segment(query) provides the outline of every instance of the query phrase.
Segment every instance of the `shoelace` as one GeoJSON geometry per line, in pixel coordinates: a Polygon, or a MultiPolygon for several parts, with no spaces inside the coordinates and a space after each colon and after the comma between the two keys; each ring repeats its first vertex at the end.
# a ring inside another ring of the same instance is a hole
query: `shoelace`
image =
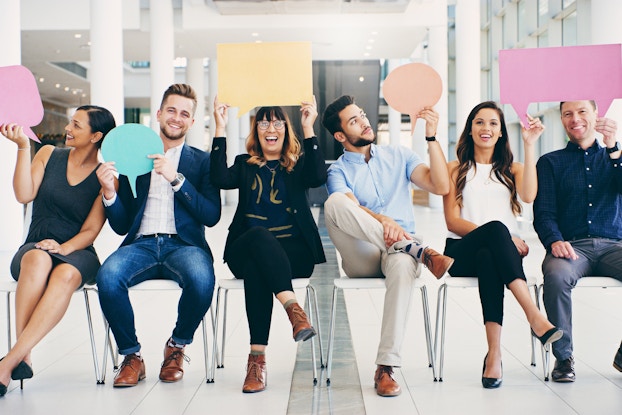
{"type": "MultiPolygon", "coordinates": [[[[133,356],[127,355],[129,356],[126,356],[121,364],[121,365],[113,372],[118,373],[123,370],[123,368],[127,366],[131,366],[131,362],[135,357],[133,356]]],[[[141,359],[136,356],[137,359],[141,359]]]]}
{"type": "Polygon", "coordinates": [[[433,256],[437,256],[439,254],[437,254],[425,252],[423,254],[423,264],[429,269],[431,269],[433,264],[432,263],[433,259],[432,258],[433,256]]]}
{"type": "Polygon", "coordinates": [[[381,378],[383,374],[387,374],[389,377],[393,378],[393,370],[391,366],[383,366],[382,368],[381,366],[380,372],[378,378],[379,379],[381,378]]]}
{"type": "Polygon", "coordinates": [[[261,371],[260,364],[255,362],[248,362],[247,367],[247,378],[252,377],[253,379],[260,380],[260,375],[261,371]]]}
{"type": "Polygon", "coordinates": [[[176,361],[181,355],[181,358],[185,361],[189,363],[190,362],[190,358],[182,352],[184,351],[182,350],[177,351],[177,350],[173,352],[164,360],[163,364],[162,362],[162,367],[166,366],[173,361],[176,361]]]}

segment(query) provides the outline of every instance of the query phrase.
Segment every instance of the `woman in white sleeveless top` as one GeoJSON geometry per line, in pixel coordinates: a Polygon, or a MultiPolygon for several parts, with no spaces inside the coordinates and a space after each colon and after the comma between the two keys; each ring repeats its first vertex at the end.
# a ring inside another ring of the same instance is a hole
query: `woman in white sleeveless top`
{"type": "Polygon", "coordinates": [[[502,110],[492,100],[476,105],[469,115],[457,146],[457,159],[448,164],[450,179],[450,191],[444,198],[444,213],[449,233],[446,242],[445,254],[456,259],[449,272],[452,276],[477,276],[489,351],[484,359],[482,382],[483,388],[498,388],[502,382],[501,343],[501,331],[503,316],[504,286],[509,289],[522,307],[533,331],[543,344],[548,344],[559,339],[562,335],[561,330],[555,328],[537,308],[530,295],[522,265],[522,258],[528,254],[530,248],[517,234],[518,227],[516,217],[522,210],[517,195],[525,202],[533,202],[537,191],[537,183],[534,146],[544,129],[539,119],[529,118],[529,128],[522,128],[525,158],[525,164],[514,162],[508,139],[508,134],[502,110]]]}

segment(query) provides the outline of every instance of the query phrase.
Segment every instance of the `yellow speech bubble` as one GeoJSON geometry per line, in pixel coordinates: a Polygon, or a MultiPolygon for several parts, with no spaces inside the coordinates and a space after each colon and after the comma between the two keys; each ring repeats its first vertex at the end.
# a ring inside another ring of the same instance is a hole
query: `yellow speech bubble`
{"type": "Polygon", "coordinates": [[[303,101],[313,102],[312,55],[310,42],[274,42],[270,43],[249,43],[217,44],[218,86],[218,97],[219,101],[239,108],[238,116],[243,114],[258,106],[278,106],[299,105],[303,101]]]}

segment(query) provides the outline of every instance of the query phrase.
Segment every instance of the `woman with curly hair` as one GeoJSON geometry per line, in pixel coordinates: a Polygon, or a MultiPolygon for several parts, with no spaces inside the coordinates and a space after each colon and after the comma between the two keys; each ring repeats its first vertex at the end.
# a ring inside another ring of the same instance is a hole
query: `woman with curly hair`
{"type": "Polygon", "coordinates": [[[484,359],[482,382],[483,388],[498,388],[502,382],[501,343],[501,329],[503,318],[504,285],[510,290],[524,311],[534,334],[544,344],[549,344],[561,338],[563,332],[551,324],[535,305],[529,293],[521,259],[529,253],[529,247],[518,235],[517,215],[521,213],[521,206],[518,197],[528,204],[536,197],[537,183],[534,146],[544,129],[539,119],[529,117],[529,126],[521,128],[526,163],[514,162],[508,139],[508,133],[503,113],[494,101],[486,101],[472,108],[457,146],[457,160],[449,161],[450,191],[443,199],[445,219],[449,233],[446,242],[445,254],[456,259],[449,271],[451,276],[477,276],[489,352],[484,359]]]}
{"type": "Polygon", "coordinates": [[[312,126],[317,116],[316,103],[303,102],[300,109],[302,127],[305,139],[300,143],[286,114],[281,107],[262,107],[258,109],[246,145],[247,154],[238,155],[232,167],[227,167],[225,128],[227,120],[228,104],[214,102],[215,134],[211,154],[210,178],[216,186],[223,189],[239,189],[239,201],[226,241],[224,258],[235,277],[244,280],[246,309],[251,342],[243,393],[262,392],[266,386],[265,350],[268,343],[274,295],[284,307],[292,324],[294,341],[307,340],[317,334],[297,301],[291,283],[292,278],[310,278],[316,263],[326,262],[317,226],[310,210],[306,192],[308,188],[322,186],[326,180],[325,162],[312,126]]]}

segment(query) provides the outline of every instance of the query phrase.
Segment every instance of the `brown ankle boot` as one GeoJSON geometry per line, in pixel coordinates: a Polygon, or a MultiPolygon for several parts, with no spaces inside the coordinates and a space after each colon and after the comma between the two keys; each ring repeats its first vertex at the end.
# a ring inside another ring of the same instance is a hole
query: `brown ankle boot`
{"type": "Polygon", "coordinates": [[[426,248],[423,253],[423,263],[437,279],[442,278],[452,265],[455,259],[441,254],[437,252],[430,248],[426,248]]]}
{"type": "Polygon", "coordinates": [[[243,387],[243,393],[253,393],[265,390],[267,383],[267,377],[265,355],[255,355],[249,354],[247,366],[247,372],[243,387]]]}
{"type": "Polygon", "coordinates": [[[305,341],[312,337],[316,335],[316,331],[311,325],[304,310],[300,307],[298,303],[294,303],[289,305],[286,309],[287,314],[291,323],[293,327],[293,337],[296,342],[301,341],[305,341]]]}

